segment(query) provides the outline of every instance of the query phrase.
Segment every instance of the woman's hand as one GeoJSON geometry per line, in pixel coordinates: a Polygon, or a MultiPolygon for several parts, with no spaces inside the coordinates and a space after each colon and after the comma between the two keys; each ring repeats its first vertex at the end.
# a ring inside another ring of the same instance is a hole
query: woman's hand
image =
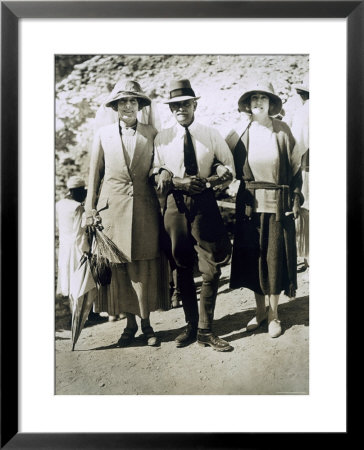
{"type": "Polygon", "coordinates": [[[223,165],[221,164],[216,167],[216,173],[218,176],[221,182],[222,183],[230,180],[234,177],[233,176],[229,169],[223,165]]]}
{"type": "Polygon", "coordinates": [[[172,182],[174,189],[184,191],[191,195],[197,194],[202,192],[202,191],[206,189],[206,184],[204,181],[197,177],[187,177],[183,178],[173,177],[172,182]]]}
{"type": "Polygon", "coordinates": [[[171,190],[172,186],[172,174],[167,170],[161,170],[160,174],[158,175],[157,184],[157,191],[161,193],[162,194],[167,193],[171,190]]]}
{"type": "Polygon", "coordinates": [[[103,229],[101,216],[99,214],[96,209],[92,209],[91,211],[85,211],[85,223],[86,231],[87,233],[94,232],[96,228],[100,230],[102,230],[103,229]]]}
{"type": "Polygon", "coordinates": [[[293,207],[292,208],[293,214],[295,219],[299,218],[300,214],[301,207],[300,206],[300,199],[299,195],[296,194],[294,197],[293,207]]]}

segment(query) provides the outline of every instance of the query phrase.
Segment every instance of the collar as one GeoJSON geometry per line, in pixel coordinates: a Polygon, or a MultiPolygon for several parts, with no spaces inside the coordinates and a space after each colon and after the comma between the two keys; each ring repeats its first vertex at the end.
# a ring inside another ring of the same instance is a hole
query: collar
{"type": "MultiPolygon", "coordinates": [[[[177,124],[176,122],[175,127],[176,136],[180,138],[183,138],[185,134],[185,127],[181,126],[178,122],[177,124]]],[[[198,130],[199,124],[198,124],[195,119],[190,126],[188,128],[189,131],[192,136],[194,136],[198,130]]]]}
{"type": "Polygon", "coordinates": [[[124,131],[126,135],[133,131],[136,132],[138,123],[138,121],[136,121],[135,125],[131,127],[127,127],[124,125],[122,123],[119,118],[118,123],[119,127],[119,131],[120,135],[122,135],[124,131]]]}

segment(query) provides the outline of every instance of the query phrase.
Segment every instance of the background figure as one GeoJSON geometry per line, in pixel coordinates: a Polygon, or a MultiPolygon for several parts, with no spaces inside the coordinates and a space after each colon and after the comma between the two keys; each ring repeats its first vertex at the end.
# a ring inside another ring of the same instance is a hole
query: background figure
{"type": "Polygon", "coordinates": [[[238,102],[239,110],[250,115],[250,120],[244,114],[240,124],[228,134],[226,139],[234,156],[237,177],[241,180],[236,200],[236,228],[232,257],[230,286],[234,288],[247,287],[254,290],[257,308],[256,316],[247,325],[247,331],[256,330],[268,317],[268,329],[271,337],[278,337],[281,333],[281,326],[278,316],[278,307],[279,297],[282,290],[290,297],[294,297],[297,286],[295,227],[293,217],[298,217],[300,206],[302,202],[301,187],[302,182],[299,157],[292,134],[287,124],[271,117],[277,115],[281,110],[283,101],[275,94],[271,83],[256,83],[241,96],[238,102]],[[265,295],[269,296],[269,308],[267,317],[265,301],[265,295]]]}
{"type": "MultiPolygon", "coordinates": [[[[89,250],[88,240],[84,230],[81,226],[82,215],[84,211],[84,207],[83,203],[86,197],[87,192],[84,180],[78,176],[71,176],[67,182],[67,187],[69,191],[66,197],[56,203],[56,212],[58,221],[59,239],[58,269],[57,294],[69,297],[72,304],[72,297],[70,296],[73,278],[75,272],[79,265],[83,253],[89,250]]],[[[88,318],[90,320],[95,320],[99,319],[99,315],[91,311],[88,318]]],[[[72,311],[74,305],[70,305],[72,311]]]]}
{"type": "Polygon", "coordinates": [[[155,139],[155,153],[153,174],[159,191],[168,193],[164,209],[164,225],[165,233],[177,272],[177,282],[181,297],[187,326],[183,333],[175,339],[177,347],[183,347],[197,340],[199,344],[212,347],[219,351],[231,350],[229,343],[214,335],[212,331],[212,325],[220,275],[221,271],[220,267],[230,257],[231,245],[217,205],[212,187],[206,179],[212,174],[212,168],[216,160],[222,162],[216,170],[221,177],[221,183],[232,179],[234,174],[234,162],[229,148],[216,130],[196,122],[194,116],[198,100],[188,80],[171,81],[170,90],[170,99],[166,101],[176,121],[175,125],[160,132],[155,139]],[[196,291],[193,275],[195,249],[198,256],[199,269],[202,274],[202,282],[200,298],[200,315],[198,311],[196,291]]]}
{"type": "Polygon", "coordinates": [[[89,188],[86,201],[86,216],[88,225],[93,227],[95,220],[101,220],[104,228],[103,232],[110,238],[130,262],[125,264],[117,264],[112,267],[111,285],[99,287],[99,308],[111,315],[117,315],[124,311],[127,317],[127,325],[118,342],[123,348],[133,342],[138,327],[135,316],[140,316],[142,331],[148,345],[157,345],[157,339],[149,320],[150,312],[169,305],[168,280],[168,271],[159,252],[159,233],[160,219],[159,204],[154,189],[149,182],[149,172],[151,168],[153,155],[153,143],[156,131],[152,126],[139,123],[136,114],[144,107],[150,105],[151,101],[143,92],[139,84],[134,81],[118,82],[104,105],[117,111],[119,118],[117,122],[99,129],[95,136],[90,163],[89,188]]]}
{"type": "MultiPolygon", "coordinates": [[[[303,78],[302,83],[293,85],[302,102],[302,104],[294,111],[293,115],[288,123],[291,127],[292,133],[296,141],[301,156],[302,182],[302,191],[304,198],[304,202],[301,208],[301,212],[300,216],[296,221],[297,247],[297,256],[303,258],[303,266],[300,271],[308,270],[309,264],[309,81],[308,75],[303,78]]],[[[308,277],[308,272],[303,279],[308,277]]]]}

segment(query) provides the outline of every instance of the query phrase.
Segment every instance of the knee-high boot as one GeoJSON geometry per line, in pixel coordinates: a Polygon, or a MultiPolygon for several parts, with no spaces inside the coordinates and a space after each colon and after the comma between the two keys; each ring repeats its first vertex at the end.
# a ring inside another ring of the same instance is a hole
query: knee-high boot
{"type": "Polygon", "coordinates": [[[200,317],[198,327],[200,329],[211,330],[212,326],[217,295],[218,288],[219,284],[219,276],[211,279],[203,279],[200,296],[200,317]]]}

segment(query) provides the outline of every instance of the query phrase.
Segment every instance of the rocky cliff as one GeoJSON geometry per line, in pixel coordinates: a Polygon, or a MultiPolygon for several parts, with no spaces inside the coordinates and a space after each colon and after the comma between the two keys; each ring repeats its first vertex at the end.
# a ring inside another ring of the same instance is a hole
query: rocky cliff
{"type": "Polygon", "coordinates": [[[284,103],[294,94],[291,85],[300,81],[308,71],[309,63],[308,55],[118,55],[97,55],[93,56],[67,55],[57,55],[56,60],[57,81],[56,86],[55,148],[56,168],[56,199],[62,197],[66,191],[65,183],[70,174],[79,173],[87,179],[90,147],[92,143],[94,128],[94,120],[96,112],[118,80],[124,78],[132,78],[138,80],[145,92],[155,101],[163,124],[169,120],[170,114],[168,107],[162,101],[168,97],[168,89],[169,81],[174,78],[189,78],[197,95],[201,96],[196,114],[205,123],[218,126],[234,121],[238,118],[237,103],[239,97],[252,80],[263,78],[271,81],[277,94],[281,96],[284,103]]]}

